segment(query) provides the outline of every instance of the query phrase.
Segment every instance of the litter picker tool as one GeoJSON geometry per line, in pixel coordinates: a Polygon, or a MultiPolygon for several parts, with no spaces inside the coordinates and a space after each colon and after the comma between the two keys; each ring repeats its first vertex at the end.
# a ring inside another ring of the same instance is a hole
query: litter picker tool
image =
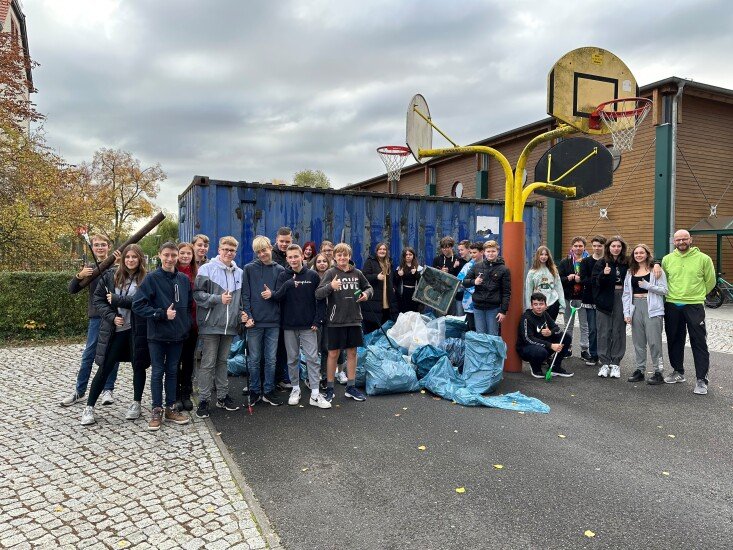
{"type": "MultiPolygon", "coordinates": [[[[569,327],[573,324],[575,312],[580,308],[581,304],[580,300],[571,300],[570,305],[571,309],[571,313],[569,319],[565,323],[565,328],[561,337],[560,342],[562,344],[569,327]]],[[[555,352],[550,368],[546,371],[545,380],[550,381],[552,377],[552,371],[555,362],[558,356],[559,352],[555,352]]]]}

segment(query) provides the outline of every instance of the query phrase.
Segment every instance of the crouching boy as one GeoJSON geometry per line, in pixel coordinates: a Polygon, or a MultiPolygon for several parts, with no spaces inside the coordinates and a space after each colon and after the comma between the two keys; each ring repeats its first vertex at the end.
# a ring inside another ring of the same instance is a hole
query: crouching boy
{"type": "Polygon", "coordinates": [[[521,358],[530,363],[532,377],[543,378],[542,366],[553,353],[557,353],[552,372],[552,376],[570,377],[574,374],[567,371],[562,367],[562,360],[570,355],[571,339],[571,334],[566,334],[561,343],[562,334],[558,326],[547,312],[546,296],[538,292],[530,296],[531,308],[526,310],[520,319],[517,344],[517,351],[521,358]]]}
{"type": "Polygon", "coordinates": [[[336,265],[326,272],[316,292],[316,300],[326,299],[326,308],[328,348],[327,379],[326,400],[332,401],[334,393],[334,380],[339,351],[345,349],[347,353],[347,384],[345,395],[358,401],[365,401],[365,395],[355,387],[356,364],[357,360],[356,348],[363,345],[362,316],[359,302],[364,302],[371,297],[373,290],[365,276],[349,263],[352,253],[350,246],[344,243],[339,243],[334,250],[336,265]]]}

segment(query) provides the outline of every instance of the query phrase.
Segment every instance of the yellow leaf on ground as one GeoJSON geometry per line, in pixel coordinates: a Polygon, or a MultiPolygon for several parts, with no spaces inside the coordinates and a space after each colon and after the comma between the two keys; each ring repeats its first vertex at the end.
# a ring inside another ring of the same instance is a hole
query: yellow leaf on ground
{"type": "Polygon", "coordinates": [[[672,434],[668,434],[668,437],[672,439],[674,439],[676,436],[672,434]]]}
{"type": "Polygon", "coordinates": [[[523,411],[518,411],[518,414],[520,414],[524,415],[526,413],[523,411]]]}
{"type": "Polygon", "coordinates": [[[667,471],[662,471],[662,475],[667,476],[668,476],[671,474],[667,471]]]}
{"type": "Polygon", "coordinates": [[[398,417],[402,416],[400,414],[400,413],[394,413],[396,414],[393,416],[398,417]]]}
{"type": "Polygon", "coordinates": [[[303,472],[305,472],[309,470],[309,468],[307,467],[305,467],[300,470],[303,472]]]}
{"type": "Polygon", "coordinates": [[[408,410],[408,407],[403,407],[402,410],[408,410]]]}
{"type": "Polygon", "coordinates": [[[417,447],[419,448],[418,449],[422,451],[426,450],[426,446],[425,445],[421,445],[417,447]]]}
{"type": "Polygon", "coordinates": [[[594,532],[590,530],[586,530],[584,533],[585,536],[589,538],[591,538],[595,537],[595,533],[594,532]]]}
{"type": "Polygon", "coordinates": [[[492,466],[496,469],[503,469],[504,467],[503,465],[499,464],[495,464],[492,466]]]}
{"type": "Polygon", "coordinates": [[[126,540],[122,539],[123,540],[118,541],[117,546],[120,548],[126,548],[130,546],[130,542],[126,540]]]}
{"type": "Polygon", "coordinates": [[[558,437],[562,439],[565,439],[566,437],[566,436],[562,434],[558,434],[558,437]]]}
{"type": "Polygon", "coordinates": [[[456,493],[462,494],[465,493],[466,490],[465,487],[459,487],[455,489],[456,493]]]}
{"type": "Polygon", "coordinates": [[[212,513],[216,510],[215,509],[214,506],[209,506],[206,511],[212,513]]]}

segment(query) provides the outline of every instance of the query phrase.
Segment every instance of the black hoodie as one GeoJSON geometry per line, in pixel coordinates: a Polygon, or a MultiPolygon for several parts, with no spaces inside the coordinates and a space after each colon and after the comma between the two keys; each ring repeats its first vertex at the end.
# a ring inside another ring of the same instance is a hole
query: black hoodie
{"type": "Polygon", "coordinates": [[[498,308],[500,313],[504,314],[508,312],[511,290],[510,270],[504,265],[504,260],[499,256],[492,263],[485,259],[474,264],[469,270],[462,283],[465,288],[475,287],[472,299],[475,309],[486,310],[498,308]],[[479,286],[474,284],[478,274],[482,274],[482,282],[479,286]]]}
{"type": "Polygon", "coordinates": [[[368,281],[361,271],[350,266],[346,272],[336,266],[327,270],[316,292],[316,299],[320,300],[327,299],[326,310],[327,322],[330,327],[360,326],[362,321],[362,315],[359,303],[354,295],[357,290],[361,290],[369,299],[373,294],[373,290],[368,281]],[[337,291],[332,288],[331,283],[333,279],[339,279],[343,282],[341,289],[337,291]]]}
{"type": "Polygon", "coordinates": [[[324,302],[316,300],[315,293],[321,281],[320,277],[314,270],[303,267],[297,274],[290,268],[278,274],[277,285],[277,290],[272,297],[280,303],[282,329],[288,330],[308,330],[313,326],[320,327],[323,321],[324,311],[324,302]]]}
{"type": "Polygon", "coordinates": [[[149,341],[174,342],[181,342],[187,339],[192,322],[191,311],[193,304],[193,297],[190,281],[187,276],[181,273],[176,269],[172,272],[165,271],[160,267],[145,277],[134,296],[132,307],[133,312],[139,316],[147,318],[147,337],[149,341]],[[177,314],[174,319],[168,320],[166,311],[172,303],[177,314]]]}
{"type": "Polygon", "coordinates": [[[551,352],[551,338],[543,336],[541,332],[542,328],[549,328],[553,334],[559,334],[560,330],[558,326],[546,311],[540,316],[536,315],[531,309],[527,309],[523,314],[520,320],[518,331],[518,337],[516,345],[518,351],[528,345],[536,345],[545,348],[551,352]]]}

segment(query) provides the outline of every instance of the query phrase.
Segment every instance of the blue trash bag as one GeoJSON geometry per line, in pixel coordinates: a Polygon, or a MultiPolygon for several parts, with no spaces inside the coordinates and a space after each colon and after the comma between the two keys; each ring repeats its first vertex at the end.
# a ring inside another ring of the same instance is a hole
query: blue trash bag
{"type": "Polygon", "coordinates": [[[366,381],[366,391],[368,395],[375,395],[396,393],[413,392],[420,389],[415,370],[402,356],[399,352],[391,349],[375,346],[368,346],[364,363],[367,372],[366,381]]]}
{"type": "Polygon", "coordinates": [[[366,357],[368,350],[364,347],[357,347],[357,364],[355,380],[355,385],[360,388],[365,388],[366,386],[367,372],[365,364],[366,357]]]}
{"type": "Polygon", "coordinates": [[[438,361],[442,357],[447,357],[447,353],[443,350],[433,345],[425,345],[417,348],[411,356],[411,361],[416,367],[417,379],[422,379],[438,361]]]}
{"type": "Polygon", "coordinates": [[[466,345],[465,339],[457,338],[447,338],[445,341],[440,343],[438,346],[446,352],[450,361],[455,368],[462,369],[464,364],[464,357],[466,345]]]}
{"type": "Polygon", "coordinates": [[[471,331],[466,334],[465,341],[465,355],[462,376],[469,388],[480,394],[488,393],[494,390],[502,380],[504,362],[507,355],[506,343],[499,337],[486,334],[482,334],[471,331]]]}
{"type": "Polygon", "coordinates": [[[228,374],[232,376],[243,376],[247,372],[245,357],[245,341],[241,339],[232,343],[230,347],[229,356],[227,363],[228,374]]]}
{"type": "Polygon", "coordinates": [[[528,412],[546,413],[550,413],[550,407],[537,398],[529,397],[518,391],[503,395],[487,397],[481,398],[488,402],[487,406],[504,409],[528,412]]]}
{"type": "Polygon", "coordinates": [[[369,333],[364,336],[364,345],[366,346],[374,344],[380,340],[385,339],[385,334],[383,334],[394,326],[395,322],[391,320],[387,320],[382,326],[384,333],[381,329],[377,329],[369,333]]]}
{"type": "Polygon", "coordinates": [[[466,332],[468,332],[469,328],[467,323],[458,319],[450,318],[446,318],[445,323],[445,339],[454,338],[458,338],[463,339],[466,332]]]}

